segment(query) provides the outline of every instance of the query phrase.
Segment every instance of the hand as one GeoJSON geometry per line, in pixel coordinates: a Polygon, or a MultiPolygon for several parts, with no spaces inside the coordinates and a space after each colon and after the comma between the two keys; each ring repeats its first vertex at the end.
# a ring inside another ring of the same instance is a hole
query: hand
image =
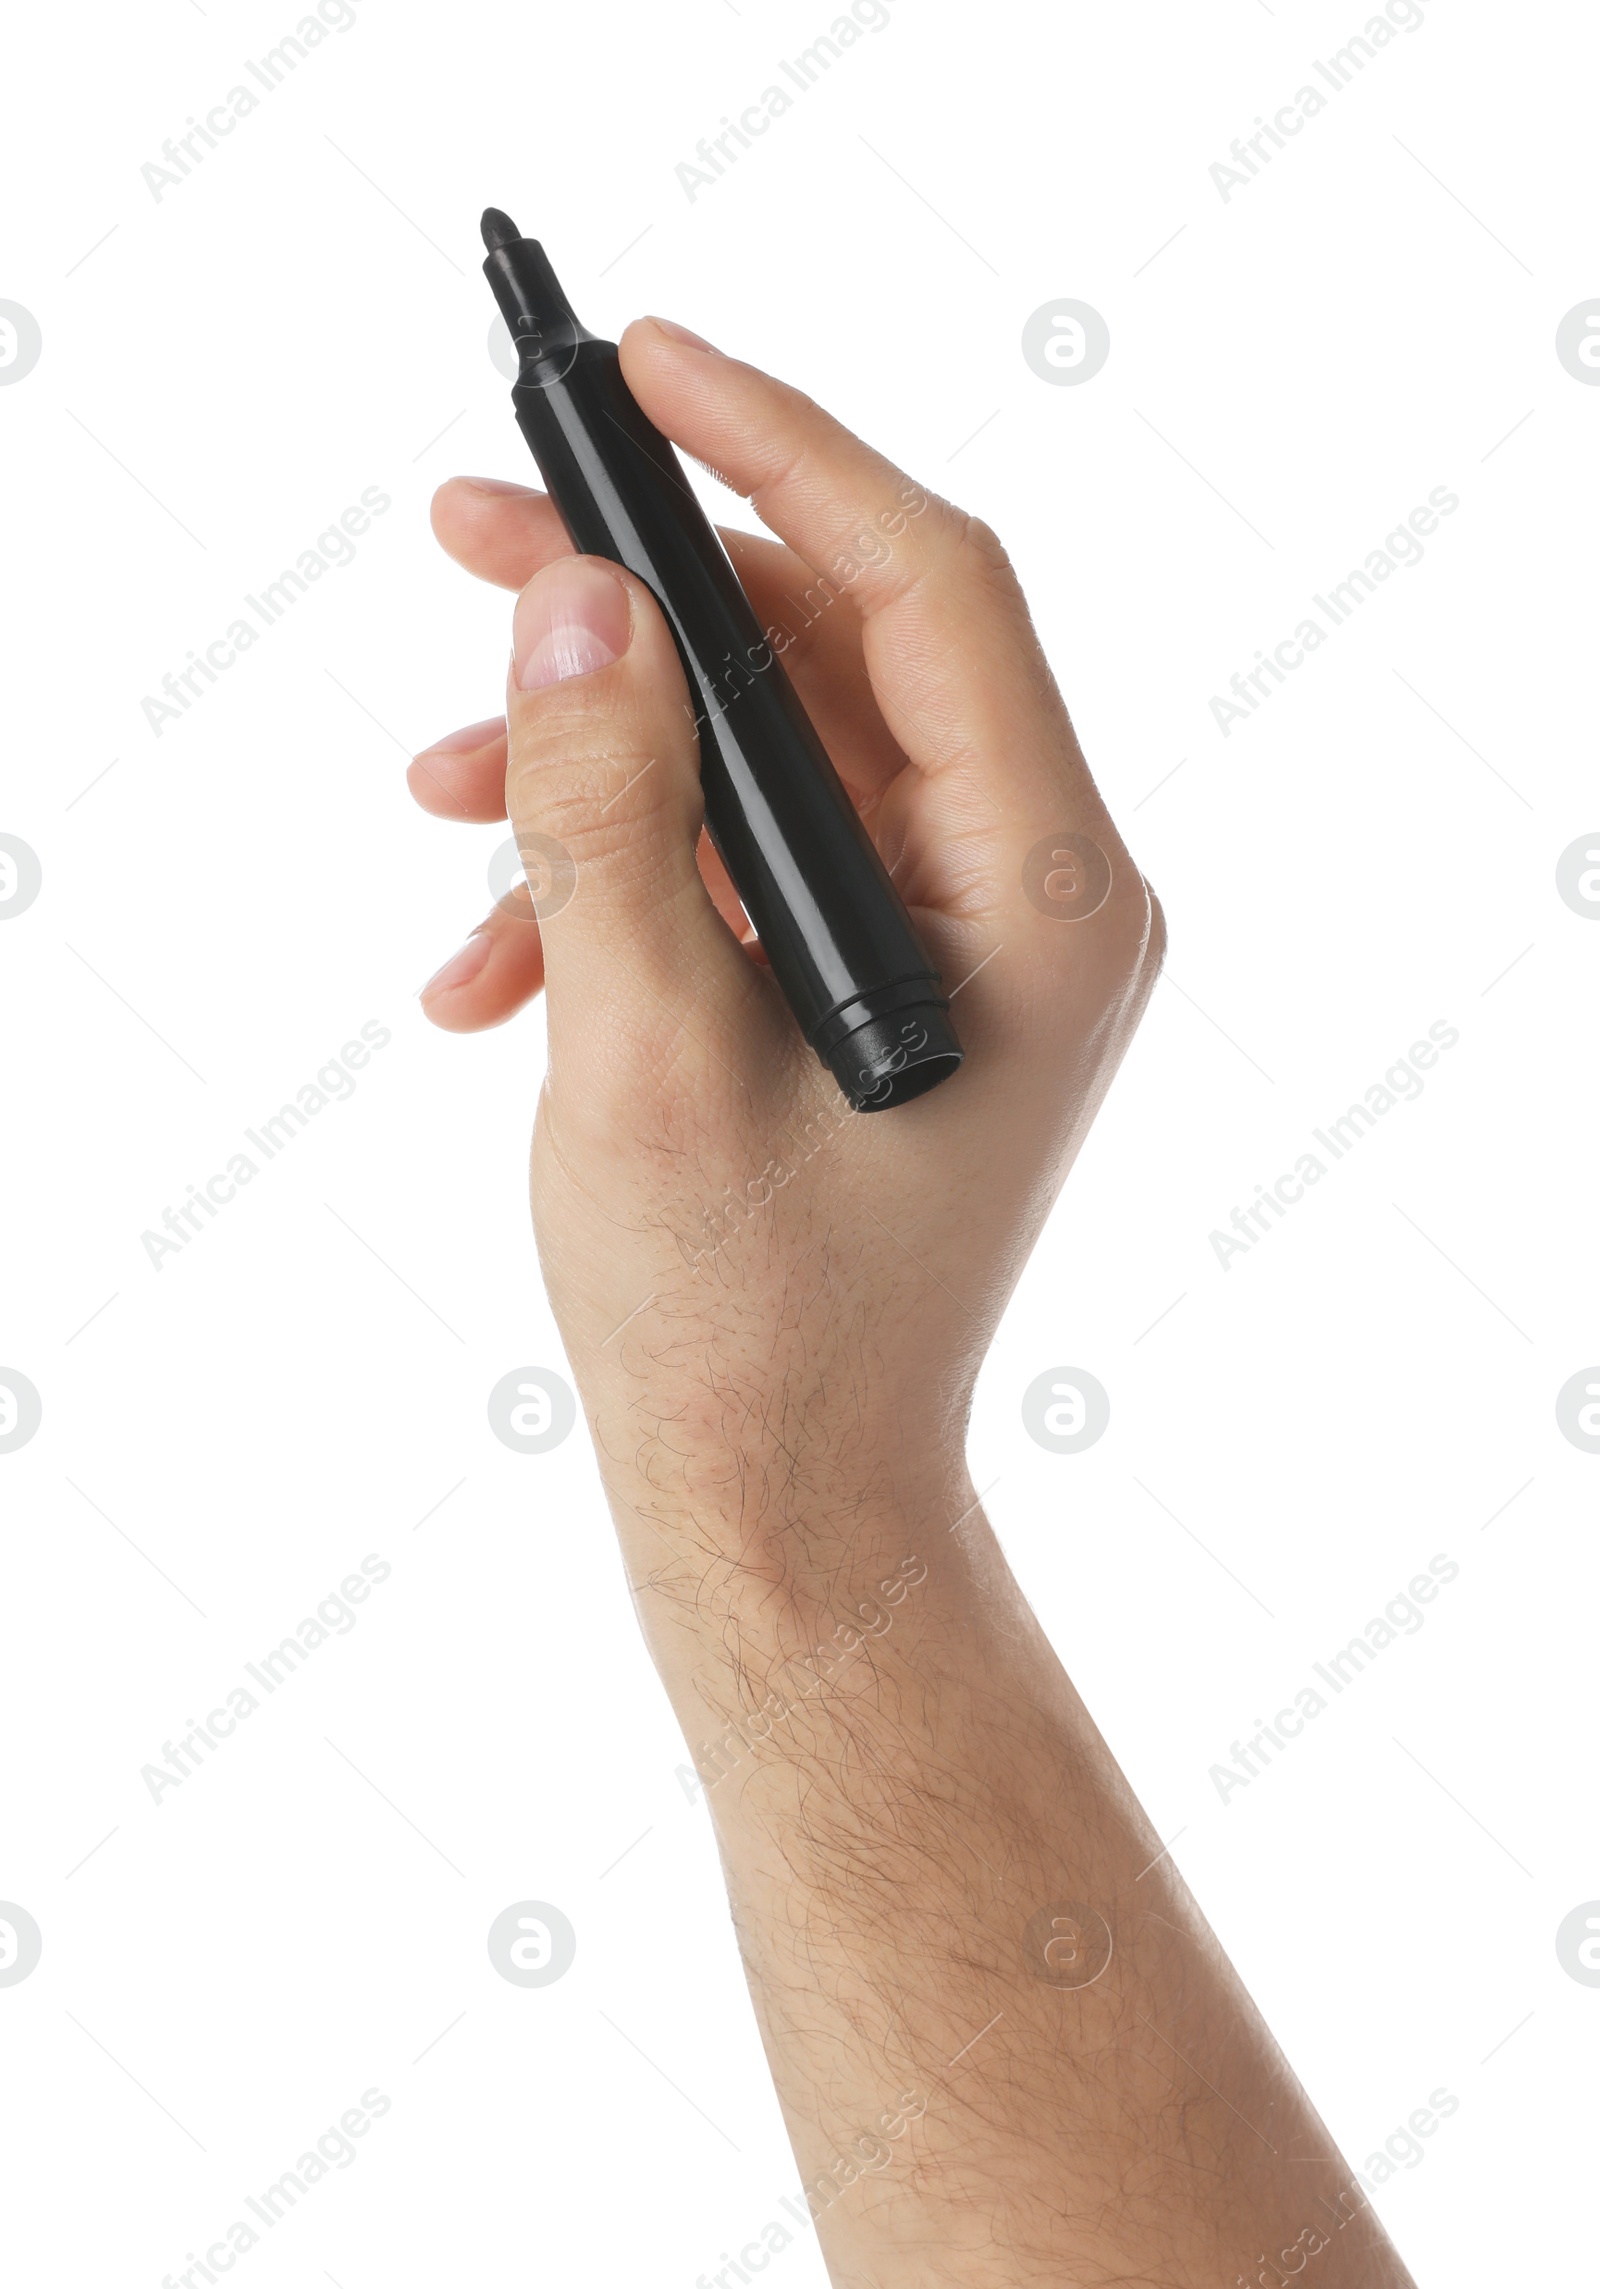
{"type": "Polygon", "coordinates": [[[418,756],[410,785],[427,810],[555,838],[577,869],[571,899],[541,927],[530,913],[495,912],[423,992],[428,1016],[455,1031],[497,1024],[546,985],[550,1058],[533,1151],[533,1209],[545,1276],[620,1518],[783,1519],[785,1485],[823,1470],[834,1489],[958,1471],[970,1390],[996,1322],[1148,999],[1161,954],[1160,914],[1099,799],[1005,554],[986,526],[917,487],[798,392],[651,319],[630,326],[620,349],[628,383],[656,425],[748,498],[779,541],[723,534],[760,620],[794,637],[781,654],[940,971],[967,1054],[962,1070],[924,1099],[879,1115],[852,1115],[783,1004],[703,829],[695,734],[681,669],[662,616],[643,584],[599,559],[575,559],[549,500],[518,487],[457,478],[435,497],[435,532],[460,563],[519,594],[506,722],[481,723],[418,756]],[[1087,836],[1109,862],[1110,893],[1085,920],[1056,919],[1024,894],[1024,862],[1042,841],[1087,836]]]}
{"type": "Polygon", "coordinates": [[[743,1963],[824,2256],[846,2289],[1001,2289],[1123,2280],[1201,2289],[1272,2248],[1292,2272],[1315,2253],[1323,2289],[1408,2289],[1408,2279],[1013,1583],[966,1478],[962,1448],[972,1385],[1000,1313],[1146,1003],[1161,955],[1161,917],[1098,799],[1008,563],[987,528],[919,489],[794,390],[649,320],[623,338],[626,378],[655,424],[749,498],[779,542],[725,535],[736,565],[940,969],[968,1055],[956,1076],[904,1107],[854,1115],[797,1031],[705,841],[690,702],[668,629],[647,590],[606,563],[571,556],[549,503],[523,490],[458,479],[435,499],[435,528],[459,561],[519,593],[506,724],[481,724],[417,758],[412,789],[440,815],[509,820],[571,854],[573,894],[544,921],[497,912],[423,994],[430,1017],[457,1031],[497,1023],[546,983],[550,1056],[533,1149],[533,1212],[547,1284],[591,1424],[639,1611],[714,1818],[743,1963]],[[1079,920],[1051,911],[1068,865],[1094,844],[1109,875],[1105,900],[1079,920]],[[1065,1934],[1075,1952],[1039,1965],[1038,1932],[1065,1934]]]}

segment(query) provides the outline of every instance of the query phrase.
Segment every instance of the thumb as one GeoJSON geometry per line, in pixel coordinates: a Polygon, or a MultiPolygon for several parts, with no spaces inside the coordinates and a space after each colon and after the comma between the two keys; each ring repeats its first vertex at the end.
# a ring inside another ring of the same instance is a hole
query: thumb
{"type": "Polygon", "coordinates": [[[685,1028],[725,1064],[736,1064],[725,1035],[756,986],[752,967],[709,898],[695,858],[703,811],[695,722],[675,642],[645,584],[603,558],[560,558],[541,569],[517,597],[507,701],[507,809],[531,884],[544,942],[552,1079],[559,1086],[568,1061],[625,1078],[636,1091],[642,1075],[663,1071],[668,1044],[685,1028]]]}

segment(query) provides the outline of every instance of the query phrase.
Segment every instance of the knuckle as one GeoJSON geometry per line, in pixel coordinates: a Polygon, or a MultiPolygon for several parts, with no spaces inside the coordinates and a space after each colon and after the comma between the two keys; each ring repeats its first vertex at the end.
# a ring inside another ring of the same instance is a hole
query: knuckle
{"type": "Polygon", "coordinates": [[[1101,946],[1102,979],[1109,1006],[1123,1013],[1124,1018],[1136,1023],[1155,988],[1165,956],[1166,932],[1163,911],[1138,872],[1131,869],[1127,888],[1107,904],[1107,934],[1101,946]]]}
{"type": "Polygon", "coordinates": [[[992,601],[1014,611],[1021,599],[1020,585],[1006,549],[996,533],[984,521],[939,496],[929,494],[929,519],[910,561],[902,593],[920,590],[926,597],[953,601],[959,607],[977,601],[987,607],[992,601]]]}
{"type": "Polygon", "coordinates": [[[567,849],[575,864],[634,865],[657,862],[666,840],[691,846],[698,827],[699,793],[678,786],[656,758],[633,754],[545,766],[508,785],[508,807],[514,823],[553,836],[567,849]]]}
{"type": "Polygon", "coordinates": [[[1149,917],[1144,960],[1145,970],[1151,983],[1158,977],[1165,961],[1168,945],[1168,932],[1164,908],[1153,888],[1145,880],[1144,885],[1149,917]]]}
{"type": "Polygon", "coordinates": [[[1115,885],[1104,910],[1106,951],[1117,973],[1133,980],[1143,976],[1148,966],[1152,979],[1159,963],[1164,945],[1164,919],[1141,873],[1126,857],[1116,869],[1115,885]]]}
{"type": "Polygon", "coordinates": [[[664,820],[685,821],[702,807],[698,777],[686,766],[675,726],[661,726],[654,740],[645,726],[601,721],[581,707],[565,706],[541,712],[536,721],[513,724],[506,778],[507,810],[513,821],[553,834],[575,851],[581,843],[597,852],[650,835],[664,820]]]}
{"type": "Polygon", "coordinates": [[[1015,581],[1014,569],[1007,550],[994,529],[981,519],[963,511],[957,510],[952,513],[961,521],[955,539],[958,553],[981,578],[1010,585],[1015,581]]]}
{"type": "Polygon", "coordinates": [[[1048,906],[1039,909],[1048,916],[1043,933],[1036,939],[1047,963],[1067,975],[1097,981],[1096,990],[1120,996],[1128,987],[1154,981],[1164,957],[1166,938],[1165,917],[1147,882],[1107,823],[1102,823],[1092,847],[1109,867],[1109,880],[1101,903],[1080,918],[1052,915],[1048,906]]]}
{"type": "Polygon", "coordinates": [[[758,481],[748,496],[759,507],[761,496],[782,493],[789,489],[813,453],[817,424],[825,418],[814,401],[799,391],[789,391],[784,403],[784,428],[764,458],[758,481]]]}
{"type": "Polygon", "coordinates": [[[598,1026],[592,997],[572,1023],[572,1012],[559,1006],[559,986],[551,1013],[548,1106],[577,1168],[593,1171],[602,1160],[624,1153],[664,1188],[674,1189],[705,1154],[738,1138],[750,1120],[751,1092],[738,1068],[739,1053],[731,1032],[707,1024],[698,1006],[685,1024],[678,996],[619,992],[605,1010],[605,1023],[598,1026]]]}

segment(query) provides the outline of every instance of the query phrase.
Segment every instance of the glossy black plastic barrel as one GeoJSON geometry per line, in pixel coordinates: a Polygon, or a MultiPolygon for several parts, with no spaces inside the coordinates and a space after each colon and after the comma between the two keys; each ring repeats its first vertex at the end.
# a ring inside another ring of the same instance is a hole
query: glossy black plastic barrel
{"type": "Polygon", "coordinates": [[[576,321],[538,243],[521,238],[498,244],[485,217],[490,253],[484,265],[518,349],[521,373],[512,393],[517,419],[576,549],[622,564],[652,589],[672,629],[696,707],[707,826],[800,1027],[856,1110],[880,1110],[919,1096],[955,1071],[963,1058],[935,969],[771,643],[757,620],[722,544],[696,500],[671,445],[645,417],[623,378],[615,345],[595,338],[576,321]]]}

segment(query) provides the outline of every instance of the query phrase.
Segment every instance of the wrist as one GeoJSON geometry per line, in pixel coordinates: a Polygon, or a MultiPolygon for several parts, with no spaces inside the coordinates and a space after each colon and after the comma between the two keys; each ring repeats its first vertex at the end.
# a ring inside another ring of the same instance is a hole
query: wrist
{"type": "Polygon", "coordinates": [[[1033,1660],[1061,1680],[991,1534],[963,1462],[923,1455],[873,1472],[786,1473],[758,1493],[746,1478],[746,1508],[701,1506],[691,1517],[657,1502],[646,1515],[613,1500],[640,1625],[704,1786],[711,1788],[737,1770],[739,1782],[715,1795],[719,1817],[756,1782],[758,1797],[781,1766],[833,1766],[884,1728],[888,1737],[926,1722],[934,1700],[1003,1697],[1025,1682],[1035,1695],[1051,1690],[1033,1660]]]}
{"type": "Polygon", "coordinates": [[[806,1412],[802,1401],[777,1420],[731,1422],[717,1438],[689,1435],[682,1422],[643,1426],[630,1410],[628,1430],[600,1416],[595,1427],[606,1491],[631,1575],[641,1582],[665,1565],[676,1574],[698,1573],[707,1596],[719,1612],[738,1613],[748,1622],[768,1600],[803,1604],[842,1578],[902,1554],[907,1532],[947,1541],[976,1500],[961,1446],[895,1424],[875,1426],[862,1417],[834,1427],[806,1412]]]}

